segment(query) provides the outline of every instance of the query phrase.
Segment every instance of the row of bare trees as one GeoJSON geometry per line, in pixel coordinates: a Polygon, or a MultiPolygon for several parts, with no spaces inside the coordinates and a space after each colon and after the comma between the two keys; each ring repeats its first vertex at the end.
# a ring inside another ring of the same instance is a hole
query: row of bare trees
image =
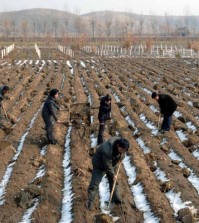
{"type": "Polygon", "coordinates": [[[62,37],[62,38],[75,37],[79,37],[82,35],[86,35],[93,38],[100,38],[104,37],[108,38],[112,37],[117,38],[121,38],[125,37],[129,35],[148,36],[160,36],[181,35],[182,29],[186,36],[192,31],[192,33],[196,33],[196,26],[193,22],[193,17],[191,22],[189,14],[180,19],[176,19],[175,24],[172,18],[168,13],[165,13],[165,16],[160,18],[154,15],[145,16],[141,15],[136,15],[132,13],[121,13],[119,14],[115,12],[109,11],[104,12],[103,16],[101,15],[102,19],[99,19],[100,14],[96,12],[96,13],[93,12],[86,16],[80,16],[80,11],[76,10],[75,14],[68,13],[67,8],[66,9],[65,17],[60,20],[55,18],[50,21],[44,19],[36,18],[33,20],[29,20],[25,18],[21,20],[17,23],[14,19],[6,18],[0,23],[3,31],[3,35],[8,39],[10,37],[16,38],[17,37],[22,37],[25,39],[28,37],[52,37],[55,39],[62,37]]]}

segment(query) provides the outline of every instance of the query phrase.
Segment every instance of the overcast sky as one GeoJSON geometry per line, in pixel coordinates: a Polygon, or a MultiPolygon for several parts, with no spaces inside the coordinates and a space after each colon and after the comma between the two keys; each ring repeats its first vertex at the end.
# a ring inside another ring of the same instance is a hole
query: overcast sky
{"type": "Polygon", "coordinates": [[[145,14],[164,15],[166,11],[166,13],[170,15],[183,15],[187,14],[192,15],[199,15],[199,0],[35,0],[31,1],[25,0],[0,0],[0,12],[11,11],[33,8],[50,8],[62,10],[69,9],[69,11],[73,13],[78,11],[80,15],[82,14],[93,11],[111,10],[116,11],[120,11],[131,12],[139,14],[145,14]]]}

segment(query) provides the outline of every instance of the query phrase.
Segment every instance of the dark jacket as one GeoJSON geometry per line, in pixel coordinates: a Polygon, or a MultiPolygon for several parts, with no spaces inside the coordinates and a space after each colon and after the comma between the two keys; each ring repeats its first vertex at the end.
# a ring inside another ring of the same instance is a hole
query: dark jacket
{"type": "Polygon", "coordinates": [[[106,96],[102,97],[102,98],[100,102],[100,106],[99,109],[98,118],[100,122],[101,123],[105,122],[105,121],[110,119],[111,107],[111,103],[110,105],[105,102],[105,100],[106,96]]]}
{"type": "Polygon", "coordinates": [[[3,93],[3,90],[4,86],[0,87],[0,104],[1,102],[5,97],[3,93]]]}
{"type": "Polygon", "coordinates": [[[168,116],[172,115],[175,111],[177,107],[177,104],[176,103],[169,95],[165,94],[159,94],[159,98],[158,102],[160,107],[160,110],[161,114],[168,115],[168,116]]]}
{"type": "Polygon", "coordinates": [[[42,111],[42,117],[45,119],[49,119],[47,118],[51,119],[53,117],[56,122],[58,120],[57,115],[57,110],[59,110],[59,107],[56,102],[54,98],[49,95],[44,104],[42,111]]]}
{"type": "Polygon", "coordinates": [[[118,137],[111,137],[109,140],[101,144],[97,149],[94,155],[92,160],[93,168],[99,169],[106,172],[106,174],[113,178],[114,175],[114,167],[118,162],[124,158],[124,153],[122,154],[117,153],[116,148],[116,144],[118,139],[121,139],[118,137]]]}

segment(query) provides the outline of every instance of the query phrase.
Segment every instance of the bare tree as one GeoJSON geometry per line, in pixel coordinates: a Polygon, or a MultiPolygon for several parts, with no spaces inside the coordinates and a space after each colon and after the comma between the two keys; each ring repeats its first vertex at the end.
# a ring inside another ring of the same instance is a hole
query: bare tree
{"type": "Polygon", "coordinates": [[[43,38],[45,36],[47,28],[47,23],[44,19],[42,26],[42,30],[43,38]]]}
{"type": "Polygon", "coordinates": [[[91,28],[92,36],[94,39],[95,37],[96,23],[96,13],[92,13],[89,19],[89,23],[91,28]]]}
{"type": "Polygon", "coordinates": [[[16,32],[15,27],[16,25],[14,19],[13,19],[11,23],[13,36],[13,37],[15,41],[16,35],[15,30],[16,32]]]}
{"type": "Polygon", "coordinates": [[[157,35],[158,25],[157,17],[153,14],[150,15],[150,20],[152,32],[152,35],[155,36],[157,35]]]}
{"type": "Polygon", "coordinates": [[[34,40],[35,38],[36,26],[35,20],[33,23],[33,30],[34,40]]]}
{"type": "Polygon", "coordinates": [[[9,19],[5,19],[3,22],[3,25],[5,33],[6,38],[7,40],[10,35],[12,30],[12,28],[11,21],[9,19]]]}
{"type": "Polygon", "coordinates": [[[27,19],[23,19],[21,23],[21,26],[22,34],[25,40],[27,38],[28,30],[28,23],[27,19]]]}
{"type": "Polygon", "coordinates": [[[143,30],[144,19],[143,15],[141,15],[139,21],[139,35],[142,36],[143,30]]]}
{"type": "Polygon", "coordinates": [[[184,20],[187,33],[187,40],[188,42],[188,37],[190,33],[189,26],[190,11],[189,7],[186,7],[184,10],[185,15],[184,20]]]}
{"type": "Polygon", "coordinates": [[[165,15],[166,27],[167,36],[170,36],[170,19],[169,14],[165,12],[165,15]]]}
{"type": "Polygon", "coordinates": [[[57,21],[54,20],[52,26],[54,34],[54,38],[56,42],[57,35],[57,31],[58,25],[57,21]]]}
{"type": "Polygon", "coordinates": [[[96,28],[96,36],[100,38],[103,36],[103,32],[104,28],[102,23],[98,22],[97,21],[96,28]]]}
{"type": "Polygon", "coordinates": [[[69,9],[68,5],[66,3],[65,6],[65,21],[66,35],[68,39],[68,27],[70,18],[69,9]]]}
{"type": "Polygon", "coordinates": [[[79,37],[80,34],[82,29],[82,20],[80,16],[80,10],[76,9],[74,19],[74,25],[75,29],[76,37],[79,37]]]}
{"type": "Polygon", "coordinates": [[[111,12],[107,11],[106,13],[105,20],[105,32],[107,37],[109,38],[111,36],[111,32],[112,20],[112,16],[111,12]]]}

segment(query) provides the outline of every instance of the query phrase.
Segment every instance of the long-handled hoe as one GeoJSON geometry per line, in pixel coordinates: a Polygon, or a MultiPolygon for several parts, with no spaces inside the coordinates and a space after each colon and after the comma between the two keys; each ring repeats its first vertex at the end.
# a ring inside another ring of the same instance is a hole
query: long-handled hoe
{"type": "Polygon", "coordinates": [[[3,102],[2,105],[1,103],[2,107],[4,113],[7,120],[8,121],[9,121],[7,113],[4,107],[3,102]]]}
{"type": "Polygon", "coordinates": [[[121,162],[120,160],[116,174],[116,179],[114,181],[110,196],[110,197],[107,208],[104,208],[108,210],[110,209],[111,199],[112,201],[112,199],[116,184],[119,172],[120,166],[121,166],[121,162]]]}
{"type": "Polygon", "coordinates": [[[158,130],[159,130],[161,119],[161,115],[160,113],[158,120],[158,130]]]}

